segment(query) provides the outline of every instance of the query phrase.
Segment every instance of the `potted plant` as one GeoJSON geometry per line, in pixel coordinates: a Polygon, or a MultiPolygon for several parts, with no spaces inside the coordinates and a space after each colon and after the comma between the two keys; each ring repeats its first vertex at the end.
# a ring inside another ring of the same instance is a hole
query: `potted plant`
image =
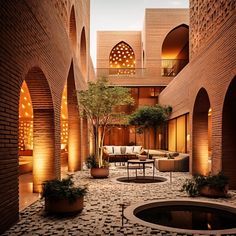
{"type": "MultiPolygon", "coordinates": [[[[79,106],[81,110],[81,114],[83,113],[88,118],[93,139],[94,155],[98,168],[104,168],[103,153],[103,143],[105,135],[108,129],[109,125],[120,120],[125,114],[116,110],[115,107],[124,105],[128,105],[133,103],[133,99],[131,96],[128,88],[121,87],[117,86],[113,86],[109,84],[107,78],[101,78],[94,82],[89,82],[87,90],[78,91],[77,95],[79,106]]],[[[109,168],[106,165],[105,168],[109,168]]]]}
{"type": "Polygon", "coordinates": [[[228,178],[221,172],[220,172],[216,175],[212,175],[210,174],[206,176],[202,175],[194,175],[192,179],[187,179],[183,185],[182,187],[182,191],[186,191],[190,196],[195,196],[199,195],[209,197],[225,197],[227,196],[228,188],[228,178]]]}
{"type": "Polygon", "coordinates": [[[93,178],[107,178],[109,175],[109,163],[107,161],[103,160],[102,166],[100,168],[98,162],[94,154],[92,154],[88,156],[86,160],[86,167],[90,169],[90,173],[93,178]]]}
{"type": "Polygon", "coordinates": [[[49,213],[76,213],[82,211],[83,207],[84,197],[87,192],[87,186],[79,187],[80,186],[75,186],[73,181],[73,177],[72,175],[68,175],[68,177],[61,180],[56,179],[43,182],[42,198],[45,198],[45,210],[49,213]]]}
{"type": "Polygon", "coordinates": [[[129,124],[132,125],[138,126],[137,133],[143,133],[143,132],[146,128],[148,132],[148,147],[147,158],[149,158],[149,152],[150,146],[149,148],[150,142],[150,129],[152,128],[154,129],[154,133],[156,133],[156,129],[165,123],[168,119],[173,109],[169,106],[162,106],[157,104],[157,105],[150,107],[152,106],[145,106],[140,108],[130,115],[129,120],[129,124]]]}

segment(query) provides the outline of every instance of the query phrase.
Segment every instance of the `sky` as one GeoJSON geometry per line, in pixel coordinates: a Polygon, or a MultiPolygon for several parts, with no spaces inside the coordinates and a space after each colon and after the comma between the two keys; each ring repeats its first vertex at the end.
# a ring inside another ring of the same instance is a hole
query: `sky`
{"type": "Polygon", "coordinates": [[[96,67],[96,31],[113,30],[125,30],[123,31],[132,30],[142,30],[144,17],[145,8],[189,8],[189,0],[90,0],[90,5],[91,9],[90,16],[90,52],[95,69],[96,67]]]}

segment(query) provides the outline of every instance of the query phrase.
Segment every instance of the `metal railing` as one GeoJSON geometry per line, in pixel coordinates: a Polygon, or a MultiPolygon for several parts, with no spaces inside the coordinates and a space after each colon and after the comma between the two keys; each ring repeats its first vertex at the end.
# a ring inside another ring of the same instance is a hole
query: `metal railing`
{"type": "Polygon", "coordinates": [[[162,59],[161,62],[161,75],[163,76],[167,76],[167,77],[171,76],[175,76],[188,64],[189,60],[185,59],[162,59]]]}
{"type": "Polygon", "coordinates": [[[160,67],[158,68],[129,68],[96,68],[96,76],[99,77],[108,76],[113,78],[117,77],[128,78],[133,77],[138,78],[142,78],[147,77],[151,75],[159,75],[165,77],[173,77],[177,75],[188,63],[188,60],[182,59],[163,59],[159,61],[160,67]]]}

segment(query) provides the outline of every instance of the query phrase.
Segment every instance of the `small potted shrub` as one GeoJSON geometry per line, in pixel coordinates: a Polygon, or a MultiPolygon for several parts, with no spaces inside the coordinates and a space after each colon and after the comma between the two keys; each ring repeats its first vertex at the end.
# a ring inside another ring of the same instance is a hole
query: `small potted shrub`
{"type": "Polygon", "coordinates": [[[42,198],[45,198],[45,210],[49,213],[76,213],[82,211],[83,207],[84,197],[87,192],[87,187],[85,186],[81,187],[75,186],[73,181],[73,177],[72,175],[68,175],[68,177],[61,180],[56,179],[47,181],[46,180],[43,184],[42,198]]]}
{"type": "Polygon", "coordinates": [[[107,178],[109,175],[109,163],[107,161],[103,160],[102,166],[100,166],[100,168],[97,160],[94,154],[92,154],[87,157],[86,162],[87,167],[90,169],[90,173],[93,178],[107,178]]]}
{"type": "Polygon", "coordinates": [[[209,197],[225,197],[227,196],[228,188],[228,178],[220,172],[216,175],[211,175],[211,174],[206,176],[202,175],[196,175],[191,179],[187,179],[183,185],[182,187],[182,191],[186,191],[190,196],[195,196],[199,195],[209,197]]]}

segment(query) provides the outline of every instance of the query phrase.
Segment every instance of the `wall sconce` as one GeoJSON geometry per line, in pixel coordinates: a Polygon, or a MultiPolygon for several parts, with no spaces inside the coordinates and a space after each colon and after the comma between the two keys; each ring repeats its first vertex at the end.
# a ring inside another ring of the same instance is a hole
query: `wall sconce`
{"type": "Polygon", "coordinates": [[[187,134],[187,140],[189,143],[190,139],[190,134],[187,134]]]}

